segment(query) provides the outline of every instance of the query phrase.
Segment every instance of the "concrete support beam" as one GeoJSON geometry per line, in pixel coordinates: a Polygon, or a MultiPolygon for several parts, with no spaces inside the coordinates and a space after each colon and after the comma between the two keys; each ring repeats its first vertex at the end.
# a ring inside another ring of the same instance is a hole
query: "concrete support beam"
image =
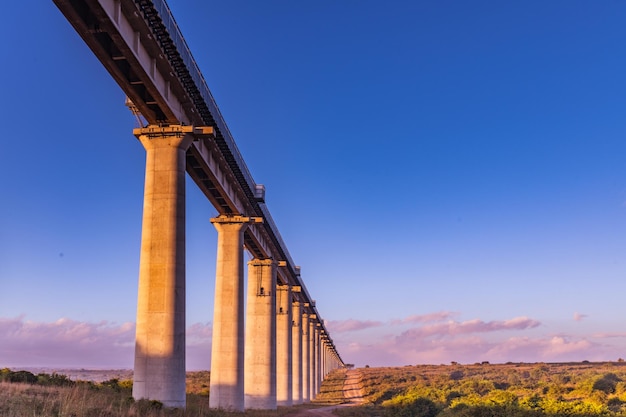
{"type": "Polygon", "coordinates": [[[248,263],[248,286],[246,320],[245,359],[245,375],[244,379],[245,409],[258,409],[275,410],[277,406],[276,399],[276,263],[271,259],[254,259],[248,263]]]}
{"type": "MultiPolygon", "coordinates": [[[[310,340],[309,336],[310,330],[309,314],[305,312],[302,315],[302,398],[304,403],[310,402],[311,398],[310,383],[311,367],[310,344],[310,340]]],[[[305,307],[309,304],[308,303],[304,303],[305,307]]]]}
{"type": "Polygon", "coordinates": [[[192,126],[175,126],[165,127],[152,126],[133,131],[146,150],[146,165],[138,295],[133,393],[135,399],[145,398],[159,401],[169,407],[185,407],[185,168],[185,153],[194,138],[192,126]]]}
{"type": "Polygon", "coordinates": [[[303,400],[302,395],[302,326],[302,317],[300,305],[301,303],[297,301],[293,301],[292,306],[292,373],[292,400],[293,404],[302,404],[303,400]]]}
{"type": "Polygon", "coordinates": [[[288,406],[292,405],[292,386],[293,382],[292,373],[292,300],[291,287],[288,285],[277,286],[276,307],[277,314],[276,319],[276,350],[277,364],[276,393],[277,405],[282,406],[288,406]]]}
{"type": "Polygon", "coordinates": [[[210,390],[209,407],[235,411],[244,411],[244,290],[243,249],[244,232],[250,223],[259,223],[261,219],[238,216],[230,216],[222,215],[211,220],[218,232],[217,256],[216,261],[216,278],[212,346],[210,390]]]}

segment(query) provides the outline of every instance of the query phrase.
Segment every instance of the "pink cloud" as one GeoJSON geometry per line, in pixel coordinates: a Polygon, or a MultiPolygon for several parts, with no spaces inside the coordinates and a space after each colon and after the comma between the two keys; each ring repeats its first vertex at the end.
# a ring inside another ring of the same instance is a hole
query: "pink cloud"
{"type": "Polygon", "coordinates": [[[116,324],[103,321],[96,323],[81,322],[64,318],[50,323],[26,321],[23,316],[15,318],[0,318],[0,356],[5,362],[2,366],[51,366],[55,367],[78,366],[129,368],[132,364],[134,348],[135,327],[133,323],[116,324]]]}
{"type": "Polygon", "coordinates": [[[196,345],[203,345],[210,344],[212,337],[212,325],[209,323],[196,323],[187,328],[186,333],[186,341],[187,345],[193,344],[196,345]]]}
{"type": "MultiPolygon", "coordinates": [[[[349,332],[384,326],[386,323],[379,321],[349,319],[343,320],[329,321],[325,322],[330,330],[334,333],[349,332]]],[[[444,320],[448,320],[458,315],[460,313],[443,311],[421,315],[413,315],[400,319],[393,319],[386,324],[393,326],[408,324],[420,323],[439,322],[444,320]]]]}
{"type": "Polygon", "coordinates": [[[535,339],[524,337],[511,338],[503,341],[494,346],[488,353],[494,357],[504,360],[515,360],[513,358],[519,358],[518,361],[558,361],[581,360],[586,358],[591,355],[601,347],[585,339],[554,335],[535,339]]]}
{"type": "Polygon", "coordinates": [[[493,321],[487,322],[477,319],[461,322],[451,321],[444,323],[424,326],[410,329],[402,333],[398,338],[401,343],[403,340],[410,341],[416,338],[421,338],[433,336],[446,336],[475,333],[482,333],[509,330],[522,330],[540,326],[541,322],[524,317],[519,317],[504,321],[493,321]]]}
{"type": "Polygon", "coordinates": [[[342,320],[332,321],[333,320],[327,322],[328,328],[331,333],[347,332],[361,330],[374,327],[379,327],[383,325],[383,323],[378,321],[363,321],[351,319],[346,320],[342,320]]]}
{"type": "Polygon", "coordinates": [[[581,321],[589,316],[584,314],[583,314],[576,312],[575,312],[573,316],[573,319],[576,321],[581,321]]]}
{"type": "Polygon", "coordinates": [[[559,336],[521,337],[488,340],[479,334],[458,334],[453,336],[445,335],[437,337],[416,337],[410,341],[391,336],[378,340],[375,344],[356,343],[352,342],[345,345],[338,340],[338,347],[344,359],[359,366],[367,364],[371,366],[400,366],[412,364],[443,364],[452,362],[469,363],[488,361],[492,363],[517,362],[546,362],[617,359],[624,348],[600,345],[581,338],[559,336]]]}
{"type": "MultiPolygon", "coordinates": [[[[132,369],[134,360],[135,324],[129,322],[120,324],[103,321],[95,323],[85,322],[62,318],[53,322],[36,322],[25,320],[24,315],[14,318],[0,318],[0,367],[10,367],[103,368],[117,368],[132,369]]],[[[190,326],[186,331],[187,349],[187,370],[209,369],[210,365],[212,326],[208,323],[197,323],[190,326]]]]}
{"type": "Polygon", "coordinates": [[[594,338],[626,338],[626,333],[624,332],[612,332],[610,333],[596,333],[591,336],[594,338]]]}
{"type": "Polygon", "coordinates": [[[212,327],[211,323],[195,323],[187,328],[186,335],[186,368],[189,370],[210,370],[211,360],[212,327]]]}
{"type": "Polygon", "coordinates": [[[415,323],[419,323],[438,322],[451,319],[458,316],[461,313],[455,312],[442,311],[428,314],[420,315],[413,315],[400,319],[392,320],[391,323],[393,325],[408,324],[415,323]]]}

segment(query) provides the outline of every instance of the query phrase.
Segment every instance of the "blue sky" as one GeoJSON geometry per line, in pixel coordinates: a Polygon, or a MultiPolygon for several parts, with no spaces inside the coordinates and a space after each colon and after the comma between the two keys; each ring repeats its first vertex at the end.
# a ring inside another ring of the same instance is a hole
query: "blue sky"
{"type": "MultiPolygon", "coordinates": [[[[626,279],[626,48],[626,3],[618,1],[321,1],[313,3],[284,1],[171,2],[171,8],[257,183],[265,184],[269,208],[344,360],[362,366],[404,365],[417,363],[612,360],[626,356],[626,279]]],[[[136,122],[125,106],[122,92],[53,4],[51,0],[7,3],[0,34],[7,42],[3,56],[0,119],[5,129],[0,138],[0,366],[132,367],[145,151],[131,133],[136,122]]],[[[208,220],[217,213],[188,180],[187,213],[187,277],[188,369],[209,368],[216,232],[208,220]]]]}

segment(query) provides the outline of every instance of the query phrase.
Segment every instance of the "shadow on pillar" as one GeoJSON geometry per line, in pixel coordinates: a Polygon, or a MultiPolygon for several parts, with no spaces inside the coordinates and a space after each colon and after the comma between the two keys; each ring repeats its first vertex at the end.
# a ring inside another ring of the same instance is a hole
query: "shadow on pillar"
{"type": "Polygon", "coordinates": [[[255,395],[245,394],[245,410],[276,410],[277,406],[275,398],[272,398],[266,395],[255,395]]]}
{"type": "Polygon", "coordinates": [[[242,390],[237,385],[225,384],[218,384],[211,386],[209,393],[210,410],[220,410],[230,412],[240,412],[244,411],[244,402],[242,390]]]}
{"type": "Polygon", "coordinates": [[[180,350],[174,349],[170,354],[158,355],[151,355],[145,354],[145,348],[138,343],[136,344],[135,363],[133,378],[133,398],[136,400],[144,399],[160,401],[165,407],[184,408],[186,405],[186,376],[184,346],[180,355],[180,350]]]}

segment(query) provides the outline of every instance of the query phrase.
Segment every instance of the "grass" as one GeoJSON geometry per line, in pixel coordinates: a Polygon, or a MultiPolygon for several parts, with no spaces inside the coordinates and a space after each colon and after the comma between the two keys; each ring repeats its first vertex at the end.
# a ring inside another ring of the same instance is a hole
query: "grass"
{"type": "MultiPolygon", "coordinates": [[[[251,410],[244,412],[228,412],[209,408],[208,390],[209,372],[190,372],[187,377],[187,409],[175,409],[163,407],[159,402],[143,400],[135,401],[131,395],[131,382],[113,379],[99,383],[81,381],[73,382],[61,375],[40,374],[36,376],[23,374],[0,369],[0,376],[4,376],[4,381],[0,379],[0,417],[177,417],[224,417],[228,416],[257,417],[282,417],[304,409],[327,405],[332,401],[339,402],[338,392],[335,385],[329,385],[331,389],[323,388],[323,393],[316,399],[315,403],[290,407],[280,407],[276,410],[251,410]],[[18,380],[29,379],[29,383],[21,382],[8,382],[11,376],[18,380]]],[[[341,380],[341,376],[328,378],[338,384],[341,380]]]]}
{"type": "MultiPolygon", "coordinates": [[[[626,362],[592,363],[587,362],[554,364],[540,363],[477,364],[425,365],[386,368],[363,368],[359,369],[366,405],[340,408],[334,412],[342,417],[572,417],[626,417],[626,362]]],[[[303,409],[344,403],[343,386],[346,379],[346,371],[335,371],[327,376],[316,399],[310,404],[292,407],[281,407],[273,411],[252,410],[241,413],[232,413],[208,408],[208,372],[188,374],[187,406],[185,410],[164,408],[160,403],[143,400],[135,401],[131,398],[131,382],[114,379],[98,383],[70,381],[62,375],[33,374],[0,370],[0,417],[227,417],[279,417],[294,416],[303,409]]]]}

